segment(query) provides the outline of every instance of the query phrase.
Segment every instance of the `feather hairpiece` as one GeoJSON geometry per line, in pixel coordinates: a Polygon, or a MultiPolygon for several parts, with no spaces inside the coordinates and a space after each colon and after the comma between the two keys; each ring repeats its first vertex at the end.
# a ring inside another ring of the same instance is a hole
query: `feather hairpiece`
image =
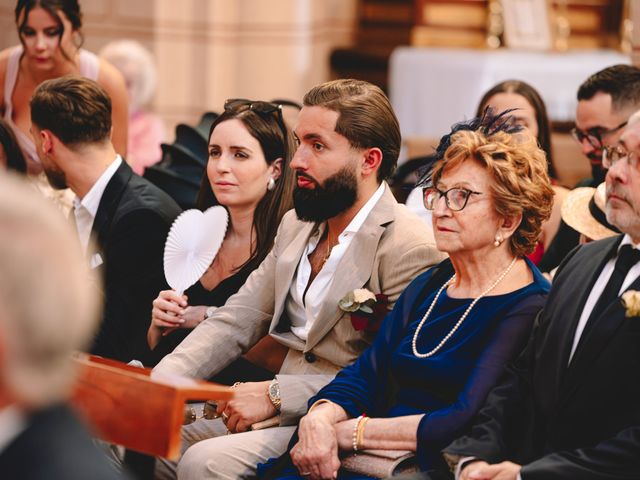
{"type": "Polygon", "coordinates": [[[451,144],[451,139],[453,135],[460,131],[479,131],[487,137],[493,136],[499,132],[504,132],[508,134],[513,134],[522,131],[523,127],[516,123],[516,118],[509,113],[519,109],[515,108],[508,109],[494,115],[493,110],[489,105],[484,110],[482,116],[476,117],[470,120],[461,122],[454,124],[450,132],[441,138],[430,163],[423,168],[423,172],[420,178],[416,184],[418,186],[425,186],[431,183],[431,174],[435,163],[443,158],[447,150],[451,144]]]}

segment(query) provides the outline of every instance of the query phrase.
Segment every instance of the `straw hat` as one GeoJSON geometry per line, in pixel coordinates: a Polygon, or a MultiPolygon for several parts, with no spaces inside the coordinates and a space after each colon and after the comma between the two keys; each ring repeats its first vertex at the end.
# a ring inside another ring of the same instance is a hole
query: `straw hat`
{"type": "Polygon", "coordinates": [[[606,199],[605,192],[606,188],[605,183],[601,183],[597,188],[587,187],[576,188],[568,193],[561,207],[561,214],[562,218],[570,227],[589,238],[593,240],[597,240],[615,235],[619,233],[615,227],[609,224],[606,219],[605,210],[605,205],[606,199]]]}

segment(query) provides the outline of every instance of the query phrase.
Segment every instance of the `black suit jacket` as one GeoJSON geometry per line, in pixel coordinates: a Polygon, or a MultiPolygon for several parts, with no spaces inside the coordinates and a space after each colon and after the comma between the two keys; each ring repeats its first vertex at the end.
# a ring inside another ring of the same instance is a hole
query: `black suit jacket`
{"type": "Polygon", "coordinates": [[[151,317],[152,301],[161,290],[168,288],[163,272],[163,258],[164,246],[170,226],[181,210],[167,194],[144,179],[134,174],[124,160],[109,182],[100,201],[92,229],[96,250],[87,252],[90,259],[99,254],[103,263],[96,267],[102,275],[104,283],[104,315],[99,331],[91,348],[91,353],[127,362],[134,358],[142,359],[148,351],[146,336],[151,317]]]}
{"type": "MultiPolygon", "coordinates": [[[[586,328],[570,364],[569,357],[578,321],[590,292],[605,264],[614,254],[623,236],[617,236],[576,248],[563,263],[554,280],[549,297],[526,350],[501,384],[491,393],[477,418],[470,436],[459,439],[446,448],[446,452],[479,458],[494,463],[509,460],[523,465],[521,473],[523,480],[579,479],[583,480],[640,479],[640,317],[625,318],[625,309],[619,300],[612,304],[586,328]]],[[[629,290],[640,290],[640,277],[630,285],[629,290]]]]}
{"type": "Polygon", "coordinates": [[[112,480],[125,478],[109,462],[103,453],[97,449],[85,428],[67,407],[59,405],[33,414],[29,417],[27,427],[4,449],[0,452],[0,478],[7,480],[112,480]]]}

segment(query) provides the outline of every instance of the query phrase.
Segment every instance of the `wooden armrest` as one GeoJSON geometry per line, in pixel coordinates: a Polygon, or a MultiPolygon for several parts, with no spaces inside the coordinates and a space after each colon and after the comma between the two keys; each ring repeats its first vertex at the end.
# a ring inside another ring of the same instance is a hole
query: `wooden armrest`
{"type": "Polygon", "coordinates": [[[100,438],[140,452],[176,460],[180,453],[180,431],[184,416],[184,405],[187,400],[227,400],[233,397],[233,391],[230,387],[174,375],[151,374],[151,370],[134,367],[116,361],[92,356],[80,355],[75,358],[79,368],[75,391],[72,402],[100,438]]]}

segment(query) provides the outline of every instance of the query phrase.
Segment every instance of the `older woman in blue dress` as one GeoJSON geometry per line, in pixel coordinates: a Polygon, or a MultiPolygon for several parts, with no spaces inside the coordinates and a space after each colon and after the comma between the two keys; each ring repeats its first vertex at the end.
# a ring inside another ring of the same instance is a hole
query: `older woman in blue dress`
{"type": "Polygon", "coordinates": [[[368,449],[414,450],[422,470],[442,467],[439,451],[466,429],[489,391],[498,380],[505,365],[519,353],[529,334],[535,316],[543,305],[550,286],[525,255],[533,250],[540,234],[541,225],[551,212],[553,193],[549,182],[545,156],[529,133],[520,130],[506,112],[494,117],[489,110],[483,117],[455,127],[453,132],[441,140],[432,174],[424,179],[424,206],[433,212],[433,227],[438,248],[448,253],[450,258],[416,278],[408,287],[384,322],[373,345],[352,365],[344,369],[310,402],[311,408],[302,421],[289,453],[294,466],[279,469],[283,477],[301,475],[307,478],[363,478],[340,470],[340,455],[368,449]]]}

